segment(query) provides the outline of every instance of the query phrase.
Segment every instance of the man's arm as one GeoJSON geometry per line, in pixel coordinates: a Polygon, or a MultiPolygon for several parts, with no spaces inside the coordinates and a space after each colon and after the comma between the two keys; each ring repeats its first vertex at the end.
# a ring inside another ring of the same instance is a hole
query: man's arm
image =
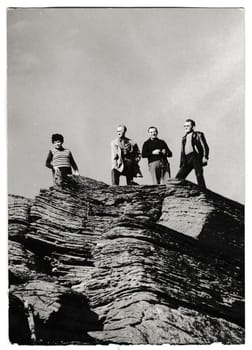
{"type": "Polygon", "coordinates": [[[119,158],[118,153],[115,146],[114,142],[112,140],[111,145],[111,157],[112,163],[119,158]]]}
{"type": "Polygon", "coordinates": [[[75,172],[78,172],[78,167],[73,157],[71,151],[69,155],[70,163],[75,172]]]}
{"type": "Polygon", "coordinates": [[[134,142],[133,149],[134,156],[137,162],[139,162],[141,158],[141,153],[139,148],[136,142],[135,144],[134,142]]]}
{"type": "Polygon", "coordinates": [[[122,165],[122,161],[119,147],[116,143],[115,145],[115,141],[112,141],[111,144],[111,154],[112,168],[114,168],[116,169],[122,165]]]}
{"type": "Polygon", "coordinates": [[[182,168],[184,164],[185,155],[184,152],[184,145],[185,139],[183,136],[181,144],[180,159],[179,167],[182,168]]]}
{"type": "Polygon", "coordinates": [[[209,147],[207,143],[206,139],[203,132],[202,134],[201,132],[200,136],[200,140],[203,150],[203,157],[207,159],[208,161],[209,155],[209,147]]]}
{"type": "Polygon", "coordinates": [[[168,146],[167,145],[165,141],[163,141],[163,145],[162,152],[166,157],[172,157],[172,153],[168,146]]]}
{"type": "Polygon", "coordinates": [[[53,158],[53,154],[52,154],[51,150],[50,150],[47,157],[45,165],[47,165],[45,166],[53,170],[53,167],[51,163],[53,158]]]}
{"type": "Polygon", "coordinates": [[[142,158],[149,158],[151,155],[151,151],[149,147],[148,148],[148,143],[149,142],[145,141],[142,148],[142,158]]]}

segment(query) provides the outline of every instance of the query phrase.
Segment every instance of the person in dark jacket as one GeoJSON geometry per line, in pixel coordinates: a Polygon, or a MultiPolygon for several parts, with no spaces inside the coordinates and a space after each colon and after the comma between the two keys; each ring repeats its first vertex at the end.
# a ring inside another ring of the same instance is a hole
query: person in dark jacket
{"type": "Polygon", "coordinates": [[[144,142],[142,149],[142,157],[148,159],[148,163],[149,169],[152,179],[153,184],[165,183],[170,176],[171,176],[170,171],[170,166],[167,157],[172,157],[172,152],[168,147],[165,141],[158,138],[158,131],[156,127],[152,126],[148,128],[149,137],[150,136],[148,140],[144,142]]]}
{"type": "Polygon", "coordinates": [[[203,190],[205,190],[206,186],[203,174],[203,167],[208,164],[209,152],[209,148],[205,137],[203,132],[198,131],[194,131],[195,121],[191,119],[187,119],[184,124],[184,126],[186,133],[182,140],[182,145],[180,163],[180,168],[175,178],[181,179],[185,179],[193,168],[195,171],[195,173],[199,187],[203,190]]]}

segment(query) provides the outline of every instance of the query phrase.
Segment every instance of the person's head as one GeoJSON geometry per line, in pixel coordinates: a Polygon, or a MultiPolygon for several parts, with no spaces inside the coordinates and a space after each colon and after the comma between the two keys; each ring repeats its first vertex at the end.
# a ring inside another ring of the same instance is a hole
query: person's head
{"type": "Polygon", "coordinates": [[[53,134],[51,140],[52,138],[52,143],[56,149],[61,148],[64,141],[64,137],[60,134],[53,134]]]}
{"type": "Polygon", "coordinates": [[[188,133],[192,131],[193,131],[193,130],[195,126],[196,125],[194,120],[190,119],[186,119],[185,124],[184,122],[184,126],[186,133],[188,133]]]}
{"type": "Polygon", "coordinates": [[[127,129],[128,128],[124,125],[119,125],[117,128],[117,134],[119,138],[124,137],[126,133],[127,129]]]}
{"type": "Polygon", "coordinates": [[[153,139],[157,138],[158,132],[157,128],[153,126],[152,126],[148,128],[148,132],[151,140],[152,139],[153,141],[153,139]]]}

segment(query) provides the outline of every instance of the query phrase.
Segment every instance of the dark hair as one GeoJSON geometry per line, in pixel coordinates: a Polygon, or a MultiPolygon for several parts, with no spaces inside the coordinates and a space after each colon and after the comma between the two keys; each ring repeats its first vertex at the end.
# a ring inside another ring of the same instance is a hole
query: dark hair
{"type": "Polygon", "coordinates": [[[191,119],[186,119],[186,122],[190,122],[193,127],[197,126],[196,125],[195,121],[191,119]]]}
{"type": "Polygon", "coordinates": [[[63,143],[64,141],[64,137],[60,134],[55,133],[57,134],[52,134],[52,135],[51,139],[53,144],[55,141],[59,141],[63,143]]]}
{"type": "Polygon", "coordinates": [[[157,127],[153,126],[150,126],[148,129],[148,133],[150,129],[155,129],[157,133],[158,131],[157,127]]]}

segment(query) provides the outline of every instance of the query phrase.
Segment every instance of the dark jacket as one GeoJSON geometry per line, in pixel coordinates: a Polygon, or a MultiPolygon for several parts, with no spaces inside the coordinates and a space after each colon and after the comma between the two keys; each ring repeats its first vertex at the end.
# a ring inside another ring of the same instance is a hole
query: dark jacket
{"type": "MultiPolygon", "coordinates": [[[[205,137],[203,133],[204,132],[194,131],[193,130],[192,139],[192,146],[195,153],[200,155],[201,158],[205,157],[207,160],[209,157],[209,148],[205,137]]],[[[186,140],[186,134],[182,139],[182,145],[180,163],[180,167],[182,167],[184,165],[185,161],[185,151],[184,153],[186,140]]]]}
{"type": "Polygon", "coordinates": [[[170,149],[168,147],[165,141],[158,138],[153,139],[155,140],[148,139],[148,140],[144,142],[142,150],[142,158],[148,158],[148,163],[155,162],[153,161],[161,160],[165,162],[169,162],[167,161],[167,157],[172,157],[172,153],[170,149]],[[159,150],[165,149],[166,152],[164,156],[164,154],[153,155],[152,152],[152,151],[156,149],[160,149],[159,150]]]}

